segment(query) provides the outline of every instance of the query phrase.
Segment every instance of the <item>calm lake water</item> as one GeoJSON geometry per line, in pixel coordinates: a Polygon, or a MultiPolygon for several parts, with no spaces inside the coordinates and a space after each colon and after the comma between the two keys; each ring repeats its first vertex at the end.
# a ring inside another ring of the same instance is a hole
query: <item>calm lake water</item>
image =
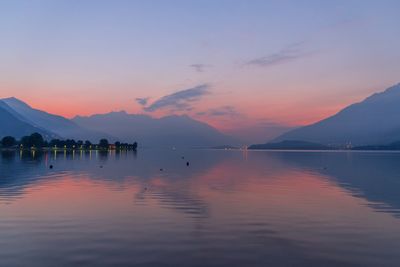
{"type": "Polygon", "coordinates": [[[0,266],[253,266],[400,266],[400,153],[336,152],[303,152],[183,150],[149,150],[137,152],[109,153],[86,152],[64,153],[37,153],[1,152],[0,160],[0,266]]]}

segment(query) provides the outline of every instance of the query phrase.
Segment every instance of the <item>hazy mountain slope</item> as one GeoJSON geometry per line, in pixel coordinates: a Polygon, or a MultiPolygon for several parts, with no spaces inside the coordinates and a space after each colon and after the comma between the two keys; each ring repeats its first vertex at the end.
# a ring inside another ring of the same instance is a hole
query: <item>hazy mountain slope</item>
{"type": "Polygon", "coordinates": [[[13,136],[17,138],[21,138],[22,136],[29,135],[35,132],[38,132],[47,137],[51,136],[52,134],[45,130],[35,127],[24,121],[19,118],[13,112],[9,110],[9,107],[0,101],[0,138],[7,136],[13,136]]]}
{"type": "Polygon", "coordinates": [[[20,120],[26,122],[34,127],[42,129],[49,132],[54,133],[54,136],[58,136],[64,138],[84,139],[88,139],[94,141],[98,141],[99,138],[106,137],[110,138],[111,137],[105,134],[96,132],[77,125],[73,122],[61,116],[50,114],[46,112],[31,108],[29,105],[15,98],[8,98],[4,99],[1,99],[0,102],[8,106],[8,108],[20,120]]]}
{"type": "Polygon", "coordinates": [[[286,140],[281,142],[275,143],[257,144],[249,146],[248,149],[257,149],[278,150],[292,150],[290,149],[299,150],[325,150],[329,149],[329,147],[321,144],[303,141],[290,141],[286,140]]]}
{"type": "Polygon", "coordinates": [[[324,144],[341,145],[348,143],[355,145],[378,144],[385,144],[400,140],[400,84],[389,88],[383,92],[374,94],[363,101],[349,106],[339,112],[335,115],[314,124],[290,131],[274,140],[276,142],[287,140],[299,140],[324,144]]]}
{"type": "Polygon", "coordinates": [[[124,141],[129,142],[137,141],[141,144],[146,146],[167,147],[206,147],[224,144],[233,144],[237,142],[229,136],[224,135],[214,128],[204,123],[195,120],[187,116],[169,116],[158,119],[143,115],[128,114],[125,112],[110,112],[112,113],[95,115],[88,117],[83,117],[77,116],[72,120],[79,125],[83,125],[93,130],[102,131],[119,138],[124,141]]]}
{"type": "Polygon", "coordinates": [[[228,129],[224,132],[229,135],[243,141],[246,144],[263,143],[268,142],[289,131],[295,128],[289,126],[271,122],[259,122],[261,123],[256,123],[248,125],[242,125],[238,123],[235,128],[228,129]]]}

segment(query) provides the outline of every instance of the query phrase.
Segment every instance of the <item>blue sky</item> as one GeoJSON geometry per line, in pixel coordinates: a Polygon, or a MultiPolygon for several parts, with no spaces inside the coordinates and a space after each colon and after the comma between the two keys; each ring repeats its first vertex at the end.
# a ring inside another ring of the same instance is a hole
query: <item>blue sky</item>
{"type": "Polygon", "coordinates": [[[154,117],[177,112],[187,114],[222,128],[233,128],[240,119],[244,123],[277,123],[287,125],[297,125],[312,122],[334,113],[344,106],[400,81],[400,16],[400,1],[229,1],[218,0],[178,1],[6,1],[0,2],[0,88],[0,97],[16,96],[36,107],[69,117],[124,109],[136,113],[151,113],[154,117]],[[155,111],[137,103],[136,98],[146,98],[149,106],[171,95],[207,84],[207,94],[191,99],[190,103],[172,102],[189,108],[180,110],[173,106],[166,106],[155,111]],[[217,110],[231,110],[224,118],[221,112],[209,112],[217,110]]]}

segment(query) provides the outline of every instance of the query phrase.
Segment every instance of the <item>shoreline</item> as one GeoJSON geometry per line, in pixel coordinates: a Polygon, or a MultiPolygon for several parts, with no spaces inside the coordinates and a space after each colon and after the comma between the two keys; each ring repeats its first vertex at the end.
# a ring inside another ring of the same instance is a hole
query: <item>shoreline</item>
{"type": "Polygon", "coordinates": [[[22,151],[29,151],[44,152],[48,152],[67,151],[88,151],[86,152],[93,151],[99,151],[103,152],[116,151],[136,151],[138,150],[130,149],[91,149],[63,148],[62,149],[56,148],[37,148],[33,149],[15,148],[0,148],[0,151],[7,151],[11,152],[22,151]]]}

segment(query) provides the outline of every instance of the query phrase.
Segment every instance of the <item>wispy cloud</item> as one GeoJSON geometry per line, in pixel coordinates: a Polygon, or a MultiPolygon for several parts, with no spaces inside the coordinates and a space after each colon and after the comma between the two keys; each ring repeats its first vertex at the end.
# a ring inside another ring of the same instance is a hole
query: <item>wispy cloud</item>
{"type": "Polygon", "coordinates": [[[197,72],[201,73],[203,72],[209,67],[211,66],[204,64],[197,63],[199,64],[193,64],[188,66],[192,68],[197,72]]]}
{"type": "Polygon", "coordinates": [[[153,112],[162,109],[169,109],[173,111],[188,111],[193,109],[192,104],[198,101],[204,96],[210,93],[209,91],[210,87],[208,84],[202,84],[191,88],[179,91],[169,95],[164,96],[155,101],[148,106],[143,108],[144,111],[149,112],[153,112]]]}
{"type": "Polygon", "coordinates": [[[198,112],[197,111],[197,115],[202,116],[221,117],[232,117],[230,118],[237,117],[242,117],[242,114],[236,110],[233,106],[221,106],[223,107],[212,108],[206,111],[198,112]]]}
{"type": "Polygon", "coordinates": [[[136,98],[135,100],[138,104],[142,106],[146,106],[148,102],[149,98],[150,97],[146,97],[144,98],[136,98]]]}
{"type": "Polygon", "coordinates": [[[298,59],[307,55],[309,55],[309,53],[304,52],[301,48],[301,43],[296,43],[288,46],[284,48],[278,52],[265,56],[253,59],[244,64],[250,66],[269,67],[290,62],[298,59]]]}

